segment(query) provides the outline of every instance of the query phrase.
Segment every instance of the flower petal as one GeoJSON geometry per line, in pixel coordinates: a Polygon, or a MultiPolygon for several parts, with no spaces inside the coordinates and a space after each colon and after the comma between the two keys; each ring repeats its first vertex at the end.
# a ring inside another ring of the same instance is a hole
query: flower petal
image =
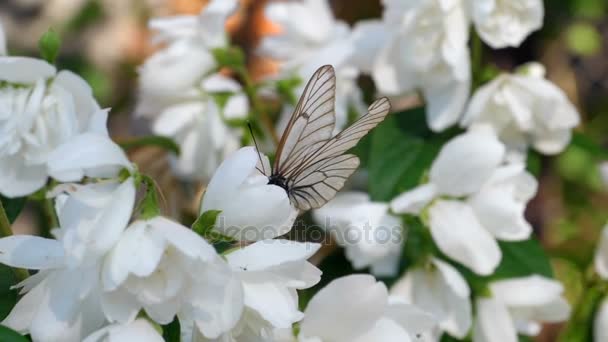
{"type": "Polygon", "coordinates": [[[429,183],[417,187],[398,196],[390,202],[391,210],[398,214],[410,213],[411,214],[419,214],[435,197],[437,193],[437,188],[433,183],[429,183]]]}
{"type": "Polygon", "coordinates": [[[51,176],[60,181],[65,182],[78,181],[85,176],[97,178],[112,178],[117,177],[120,170],[124,168],[131,170],[133,168],[122,149],[105,135],[94,133],[84,133],[69,140],[55,149],[49,156],[48,169],[51,176]]]}
{"type": "Polygon", "coordinates": [[[6,56],[1,58],[0,59],[0,79],[12,83],[22,83],[29,84],[34,83],[40,79],[48,79],[55,75],[56,70],[55,67],[43,60],[29,57],[20,57],[6,56]]]}
{"type": "Polygon", "coordinates": [[[494,171],[502,161],[505,153],[505,147],[500,143],[492,132],[484,129],[479,129],[462,134],[454,138],[444,145],[431,167],[430,176],[431,183],[436,185],[439,193],[454,196],[462,196],[470,194],[480,189],[483,184],[488,180],[494,171]]]}
{"type": "Polygon", "coordinates": [[[479,298],[476,302],[477,315],[473,335],[473,342],[488,342],[492,341],[511,342],[517,342],[518,340],[516,328],[512,319],[506,307],[498,301],[493,299],[479,298]]]}
{"type": "Polygon", "coordinates": [[[0,263],[13,267],[40,270],[61,267],[64,262],[64,251],[61,243],[56,240],[44,238],[36,236],[22,235],[14,235],[6,237],[0,239],[0,263]]]}
{"type": "Polygon", "coordinates": [[[318,292],[309,302],[305,312],[305,316],[301,323],[301,335],[311,337],[317,337],[323,340],[334,341],[348,341],[370,330],[386,309],[388,297],[387,290],[383,283],[377,282],[373,276],[367,275],[351,275],[334,280],[318,292]]]}
{"type": "Polygon", "coordinates": [[[487,230],[482,227],[475,216],[470,206],[459,201],[449,200],[439,200],[430,207],[429,212],[431,233],[440,250],[451,258],[465,265],[479,275],[490,275],[498,265],[501,259],[501,251],[497,243],[487,230]]]}

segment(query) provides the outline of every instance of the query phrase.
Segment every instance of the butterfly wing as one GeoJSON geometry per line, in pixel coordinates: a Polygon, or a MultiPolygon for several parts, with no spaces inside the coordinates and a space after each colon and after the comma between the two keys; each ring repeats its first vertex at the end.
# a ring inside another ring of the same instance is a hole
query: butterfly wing
{"type": "Polygon", "coordinates": [[[299,164],[283,175],[289,180],[290,199],[296,207],[302,210],[307,210],[320,207],[335,196],[359,165],[359,159],[354,155],[344,153],[355,146],[368,132],[382,122],[390,110],[390,104],[387,98],[381,98],[373,103],[368,109],[368,113],[344,130],[329,140],[311,145],[302,153],[299,164]]]}
{"type": "Polygon", "coordinates": [[[334,105],[335,101],[335,73],[332,66],[327,65],[320,68],[315,72],[306,86],[279,143],[273,169],[273,174],[284,174],[298,163],[306,150],[311,147],[325,142],[331,138],[335,123],[334,105]]]}

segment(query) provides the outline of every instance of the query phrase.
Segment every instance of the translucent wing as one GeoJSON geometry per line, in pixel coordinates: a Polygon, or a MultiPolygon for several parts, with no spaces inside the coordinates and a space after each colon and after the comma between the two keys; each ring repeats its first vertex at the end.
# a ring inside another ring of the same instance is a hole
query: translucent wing
{"type": "Polygon", "coordinates": [[[372,129],[382,122],[391,109],[388,99],[383,98],[374,102],[368,109],[368,113],[362,117],[346,129],[327,141],[315,143],[304,150],[296,165],[290,168],[283,176],[288,180],[289,196],[295,206],[302,210],[307,210],[313,208],[318,208],[333,198],[338,191],[343,187],[345,182],[359,165],[359,160],[356,156],[344,153],[353,147],[372,129]]]}
{"type": "Polygon", "coordinates": [[[273,174],[283,174],[286,169],[292,165],[296,164],[306,149],[320,142],[324,142],[331,138],[335,123],[334,105],[335,101],[335,73],[332,66],[327,65],[320,68],[315,72],[306,86],[279,143],[273,170],[273,174]]]}

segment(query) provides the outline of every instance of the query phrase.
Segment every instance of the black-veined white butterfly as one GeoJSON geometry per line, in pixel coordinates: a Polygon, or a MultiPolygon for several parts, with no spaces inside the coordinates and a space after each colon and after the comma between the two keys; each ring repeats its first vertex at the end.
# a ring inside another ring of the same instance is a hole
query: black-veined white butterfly
{"type": "Polygon", "coordinates": [[[262,171],[269,179],[269,183],[282,187],[287,193],[292,204],[302,211],[320,207],[333,198],[360,164],[358,156],[344,153],[352,148],[372,129],[384,120],[390,109],[390,104],[387,98],[377,99],[368,109],[368,113],[332,138],[335,122],[335,115],[334,111],[336,79],[333,67],[327,64],[317,70],[307,84],[280,140],[272,169],[262,164],[262,171]]]}

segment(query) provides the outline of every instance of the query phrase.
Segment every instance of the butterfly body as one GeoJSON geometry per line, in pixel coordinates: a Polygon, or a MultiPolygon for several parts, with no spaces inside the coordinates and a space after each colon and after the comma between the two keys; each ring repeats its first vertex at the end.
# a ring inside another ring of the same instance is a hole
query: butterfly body
{"type": "Polygon", "coordinates": [[[335,73],[332,66],[327,65],[318,69],[307,84],[280,140],[272,169],[262,166],[262,171],[268,178],[268,184],[277,185],[285,190],[294,206],[303,211],[320,207],[334,197],[359,165],[359,157],[345,153],[352,148],[372,129],[384,120],[390,109],[390,104],[385,97],[374,102],[368,109],[368,113],[344,130],[332,137],[335,124],[335,73]]]}
{"type": "Polygon", "coordinates": [[[287,183],[288,181],[286,178],[279,174],[273,174],[267,178],[269,178],[268,184],[276,185],[282,188],[289,194],[290,190],[287,183]]]}

